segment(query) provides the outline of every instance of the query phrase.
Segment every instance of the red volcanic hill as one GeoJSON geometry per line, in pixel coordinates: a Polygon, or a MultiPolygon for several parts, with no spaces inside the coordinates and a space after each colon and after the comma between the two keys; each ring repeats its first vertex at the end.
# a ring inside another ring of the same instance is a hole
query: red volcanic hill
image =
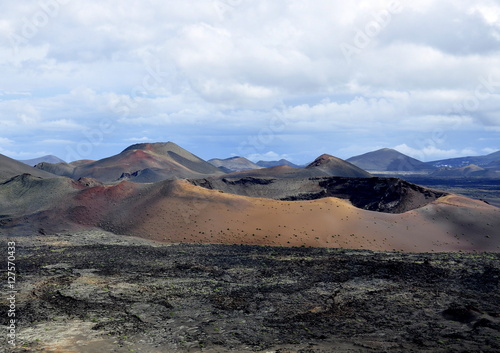
{"type": "Polygon", "coordinates": [[[37,169],[19,161],[17,161],[6,156],[0,154],[0,181],[6,180],[15,176],[26,173],[43,178],[47,178],[54,177],[54,175],[48,172],[41,170],[37,169]]]}
{"type": "MultiPolygon", "coordinates": [[[[224,174],[222,171],[200,158],[171,142],[165,143],[145,143],[132,145],[117,155],[96,161],[76,166],[59,166],[62,175],[78,179],[84,177],[91,177],[105,183],[113,183],[122,180],[128,180],[143,183],[147,183],[176,178],[196,178],[224,174]]],[[[59,170],[52,165],[44,164],[37,167],[55,172],[59,170]]]]}
{"type": "Polygon", "coordinates": [[[120,234],[133,235],[164,242],[252,244],[287,246],[320,246],[342,248],[359,248],[376,250],[433,251],[500,251],[500,209],[482,202],[455,195],[447,195],[432,199],[418,207],[399,213],[376,212],[356,207],[348,200],[330,197],[299,201],[279,200],[230,194],[197,186],[185,180],[170,180],[149,184],[141,184],[124,181],[114,185],[103,185],[91,179],[76,181],[62,177],[43,179],[23,174],[0,184],[0,234],[27,234],[72,231],[77,229],[97,227],[120,234]]]}
{"type": "Polygon", "coordinates": [[[350,163],[336,157],[326,154],[320,156],[305,168],[307,170],[319,170],[325,173],[330,176],[349,177],[360,177],[362,178],[371,177],[372,175],[364,170],[350,163]]]}

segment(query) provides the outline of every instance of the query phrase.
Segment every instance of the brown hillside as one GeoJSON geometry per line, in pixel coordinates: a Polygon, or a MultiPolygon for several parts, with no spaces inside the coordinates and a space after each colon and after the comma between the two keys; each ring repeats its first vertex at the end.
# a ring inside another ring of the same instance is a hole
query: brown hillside
{"type": "Polygon", "coordinates": [[[60,175],[71,177],[76,180],[83,177],[91,177],[105,183],[114,183],[123,180],[128,180],[138,182],[154,182],[167,179],[182,178],[193,178],[223,174],[223,172],[205,161],[171,142],[165,143],[148,143],[132,145],[117,155],[96,161],[87,163],[56,165],[42,165],[38,168],[49,170],[60,175]]]}
{"type": "Polygon", "coordinates": [[[56,175],[38,169],[30,166],[26,164],[10,158],[1,154],[0,155],[0,181],[4,181],[18,175],[25,174],[25,173],[42,178],[50,178],[56,175]]]}
{"type": "MultiPolygon", "coordinates": [[[[24,225],[41,232],[52,232],[84,227],[98,227],[120,234],[128,234],[165,242],[256,244],[288,246],[317,246],[382,250],[427,251],[451,251],[462,250],[499,251],[500,209],[481,202],[454,195],[442,197],[423,207],[399,214],[391,214],[359,209],[346,200],[330,197],[307,201],[280,201],[263,198],[253,198],[225,193],[200,187],[183,180],[173,180],[152,184],[138,184],[126,182],[110,186],[83,187],[82,183],[70,188],[63,203],[60,198],[40,201],[22,221],[24,225]]],[[[0,186],[0,197],[4,197],[6,192],[15,193],[24,192],[29,200],[36,200],[39,190],[19,183],[10,187],[0,186]]],[[[15,231],[20,218],[13,214],[8,205],[4,204],[0,209],[3,219],[3,231],[15,231]]]]}
{"type": "Polygon", "coordinates": [[[371,177],[371,174],[360,168],[350,163],[336,157],[327,154],[323,154],[316,159],[310,164],[305,168],[308,170],[318,170],[322,171],[326,173],[330,176],[349,177],[363,177],[361,178],[371,177]]]}

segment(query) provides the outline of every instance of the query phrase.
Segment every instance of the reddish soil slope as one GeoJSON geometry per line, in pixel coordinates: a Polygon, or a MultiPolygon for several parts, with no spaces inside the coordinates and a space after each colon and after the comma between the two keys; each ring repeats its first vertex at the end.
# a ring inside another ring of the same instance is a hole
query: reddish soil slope
{"type": "Polygon", "coordinates": [[[327,154],[323,154],[305,168],[309,170],[313,169],[319,170],[324,172],[329,176],[352,177],[370,177],[371,174],[360,168],[348,162],[333,156],[327,154]]]}
{"type": "Polygon", "coordinates": [[[142,183],[155,182],[167,179],[182,178],[195,178],[213,175],[220,175],[225,173],[207,162],[171,142],[165,143],[148,143],[132,145],[117,155],[107,158],[92,162],[73,164],[61,164],[53,165],[44,163],[36,167],[63,176],[71,177],[76,180],[83,177],[91,177],[105,183],[115,183],[124,180],[128,180],[142,183]]]}
{"type": "Polygon", "coordinates": [[[330,197],[308,201],[280,201],[263,198],[254,198],[229,194],[196,186],[184,180],[174,180],[151,184],[139,184],[127,182],[105,186],[101,185],[93,186],[90,181],[77,183],[62,177],[53,182],[52,190],[67,190],[42,201],[36,201],[41,189],[30,185],[42,182],[30,177],[25,181],[14,180],[0,186],[0,199],[8,200],[0,206],[2,232],[18,231],[21,223],[41,232],[68,231],[81,227],[99,227],[120,234],[134,235],[165,242],[258,244],[286,246],[317,246],[381,250],[428,251],[452,251],[459,250],[500,251],[500,209],[481,202],[454,195],[442,197],[420,208],[397,214],[382,213],[355,208],[349,201],[330,197]],[[30,208],[19,204],[14,212],[7,202],[20,193],[24,193],[24,199],[31,201],[30,208]]]}

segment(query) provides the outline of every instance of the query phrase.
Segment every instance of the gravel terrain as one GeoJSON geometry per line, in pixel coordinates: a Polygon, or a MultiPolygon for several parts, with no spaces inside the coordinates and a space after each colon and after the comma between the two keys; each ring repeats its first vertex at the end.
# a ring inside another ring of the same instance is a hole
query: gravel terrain
{"type": "MultiPolygon", "coordinates": [[[[500,254],[469,253],[412,254],[339,249],[295,248],[237,245],[168,245],[96,231],[48,236],[8,238],[16,243],[16,289],[17,331],[16,348],[4,352],[275,352],[281,353],[360,352],[500,352],[500,254]]],[[[3,314],[8,311],[8,301],[3,296],[0,304],[3,314]]],[[[7,315],[1,315],[2,332],[6,332],[7,315]]]]}

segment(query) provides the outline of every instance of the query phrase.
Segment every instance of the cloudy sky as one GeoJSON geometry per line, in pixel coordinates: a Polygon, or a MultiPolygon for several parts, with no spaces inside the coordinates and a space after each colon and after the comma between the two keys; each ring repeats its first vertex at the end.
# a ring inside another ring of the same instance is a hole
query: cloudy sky
{"type": "Polygon", "coordinates": [[[345,1],[319,0],[186,0],[182,1],[106,0],[69,1],[64,0],[16,1],[0,0],[0,153],[21,160],[52,153],[68,161],[79,159],[96,159],[118,153],[135,142],[173,141],[204,159],[242,155],[253,160],[286,158],[297,163],[306,163],[324,152],[345,158],[384,147],[390,147],[425,161],[459,156],[491,153],[500,149],[500,4],[495,0],[388,0],[345,1]]]}

